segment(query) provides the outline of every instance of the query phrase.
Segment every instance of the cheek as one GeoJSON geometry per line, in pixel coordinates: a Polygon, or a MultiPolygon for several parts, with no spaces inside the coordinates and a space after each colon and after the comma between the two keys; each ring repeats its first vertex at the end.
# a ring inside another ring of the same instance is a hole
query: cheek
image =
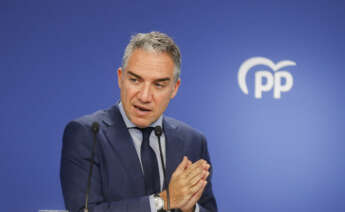
{"type": "Polygon", "coordinates": [[[170,101],[171,97],[171,92],[167,92],[162,94],[158,96],[157,95],[156,101],[157,99],[156,103],[158,104],[160,111],[164,111],[168,105],[170,101]]]}
{"type": "Polygon", "coordinates": [[[126,84],[124,84],[123,89],[123,99],[124,97],[127,101],[131,101],[135,95],[136,91],[135,93],[135,89],[133,89],[130,85],[126,84]]]}

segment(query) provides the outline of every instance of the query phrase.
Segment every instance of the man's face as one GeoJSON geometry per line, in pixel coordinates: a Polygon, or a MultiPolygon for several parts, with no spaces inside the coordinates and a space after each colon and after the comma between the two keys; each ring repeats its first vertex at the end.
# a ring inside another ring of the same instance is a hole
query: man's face
{"type": "Polygon", "coordinates": [[[174,63],[170,56],[166,53],[158,53],[138,49],[133,51],[127,62],[126,70],[118,69],[118,82],[121,92],[121,100],[126,114],[130,121],[138,127],[144,128],[148,126],[159,118],[166,109],[171,99],[175,97],[180,84],[180,78],[176,83],[174,79],[174,63]]]}

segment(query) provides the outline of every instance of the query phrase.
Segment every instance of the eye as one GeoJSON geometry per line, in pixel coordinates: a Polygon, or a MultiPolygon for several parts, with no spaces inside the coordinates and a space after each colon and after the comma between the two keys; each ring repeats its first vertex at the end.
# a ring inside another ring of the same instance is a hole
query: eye
{"type": "Polygon", "coordinates": [[[139,81],[138,80],[137,78],[129,78],[130,81],[135,83],[139,81]]]}
{"type": "Polygon", "coordinates": [[[165,87],[165,85],[161,83],[155,83],[155,85],[157,88],[161,88],[165,87]]]}

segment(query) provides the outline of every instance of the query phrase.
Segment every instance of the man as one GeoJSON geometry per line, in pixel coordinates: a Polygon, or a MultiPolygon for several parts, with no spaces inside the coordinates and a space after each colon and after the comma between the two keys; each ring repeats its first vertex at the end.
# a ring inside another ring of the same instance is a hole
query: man
{"type": "Polygon", "coordinates": [[[93,137],[91,126],[96,120],[100,125],[97,140],[89,200],[89,211],[103,211],[116,212],[120,211],[153,212],[170,209],[186,212],[196,211],[205,212],[218,211],[210,180],[211,168],[205,136],[183,123],[163,115],[171,99],[175,97],[181,82],[179,75],[181,62],[179,49],[171,38],[162,33],[154,32],[145,34],[140,33],[133,36],[124,53],[122,67],[117,70],[118,84],[121,91],[121,101],[109,109],[100,111],[83,117],[69,123],[64,131],[61,165],[61,182],[66,208],[72,212],[83,211],[92,149],[93,137]],[[158,138],[152,131],[157,125],[163,129],[163,134],[158,138]],[[161,140],[162,158],[159,146],[161,140]]]}

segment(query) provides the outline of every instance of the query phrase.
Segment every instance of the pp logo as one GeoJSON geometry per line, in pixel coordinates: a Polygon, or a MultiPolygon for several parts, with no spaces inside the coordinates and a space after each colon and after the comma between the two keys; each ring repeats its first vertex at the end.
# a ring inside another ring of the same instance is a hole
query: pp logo
{"type": "Polygon", "coordinates": [[[238,76],[238,81],[240,89],[246,94],[248,95],[248,89],[246,83],[246,76],[249,70],[255,66],[260,65],[264,65],[270,68],[275,72],[273,72],[266,70],[262,70],[255,72],[255,98],[262,98],[262,93],[270,91],[273,87],[273,97],[280,100],[282,92],[288,92],[292,88],[293,84],[293,79],[292,75],[288,72],[280,69],[290,66],[295,66],[296,64],[295,62],[288,60],[281,61],[275,64],[269,59],[262,57],[253,57],[243,62],[239,69],[238,76]],[[282,85],[282,79],[285,79],[285,83],[282,85]],[[263,84],[265,78],[266,80],[265,84],[263,84]]]}

